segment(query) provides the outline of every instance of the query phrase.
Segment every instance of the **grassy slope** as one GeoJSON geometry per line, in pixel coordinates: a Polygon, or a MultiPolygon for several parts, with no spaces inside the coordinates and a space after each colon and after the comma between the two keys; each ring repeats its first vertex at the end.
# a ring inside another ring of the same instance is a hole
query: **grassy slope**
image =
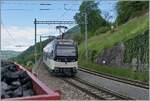
{"type": "Polygon", "coordinates": [[[19,52],[8,50],[2,50],[1,53],[2,60],[4,57],[4,59],[8,59],[13,58],[19,55],[21,52],[19,52]]]}
{"type": "Polygon", "coordinates": [[[80,29],[78,25],[77,25],[73,27],[66,32],[65,31],[64,37],[67,38],[74,38],[74,36],[78,35],[80,33],[80,29]]]}
{"type": "MultiPolygon", "coordinates": [[[[146,14],[146,15],[135,18],[131,20],[125,24],[121,26],[118,27],[114,32],[110,32],[110,31],[104,34],[103,34],[96,36],[93,37],[88,40],[88,49],[96,51],[96,56],[105,48],[113,47],[116,44],[120,42],[123,42],[133,38],[141,34],[147,30],[149,29],[149,21],[148,14],[146,14]]],[[[109,68],[103,67],[99,65],[93,63],[89,61],[85,62],[84,55],[85,51],[84,50],[84,43],[81,43],[79,47],[79,62],[80,66],[82,66],[92,70],[95,70],[99,72],[108,73],[113,75],[125,77],[129,78],[136,79],[144,81],[148,81],[148,72],[144,73],[134,72],[130,69],[115,68],[109,68]]]]}
{"type": "MultiPolygon", "coordinates": [[[[131,39],[140,34],[141,34],[147,30],[148,30],[149,25],[148,22],[149,22],[148,15],[144,15],[144,16],[139,17],[129,21],[129,22],[123,25],[118,27],[115,32],[110,32],[110,31],[104,34],[99,35],[91,38],[88,40],[88,48],[91,49],[95,50],[99,53],[100,53],[102,49],[106,48],[111,47],[117,43],[123,41],[127,41],[125,40],[131,39]]],[[[80,45],[79,50],[82,53],[84,53],[84,43],[80,45]]]]}
{"type": "MultiPolygon", "coordinates": [[[[27,66],[27,64],[29,61],[33,63],[32,64],[30,67],[32,67],[34,63],[34,46],[35,45],[31,46],[26,50],[19,55],[15,58],[13,59],[20,64],[25,65],[23,66],[27,66]]],[[[40,43],[37,43],[37,58],[41,57],[42,53],[41,54],[40,43]]],[[[48,43],[52,40],[48,40],[48,39],[42,42],[42,48],[48,43]]]]}

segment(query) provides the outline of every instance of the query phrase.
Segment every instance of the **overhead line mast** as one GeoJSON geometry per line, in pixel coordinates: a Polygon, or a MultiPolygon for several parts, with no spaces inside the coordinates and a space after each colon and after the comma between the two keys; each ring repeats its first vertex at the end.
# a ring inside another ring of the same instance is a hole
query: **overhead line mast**
{"type": "MultiPolygon", "coordinates": [[[[85,39],[84,37],[85,41],[84,39],[85,49],[85,57],[87,61],[88,59],[88,39],[87,26],[88,22],[87,18],[88,20],[87,12],[85,10],[82,14],[84,15],[84,19],[85,31],[84,30],[85,34],[85,39]]],[[[66,8],[66,5],[68,4],[64,4],[64,9],[68,11],[76,11],[76,9],[70,9],[66,8]]],[[[79,5],[77,4],[76,4],[74,5],[79,5]]]]}

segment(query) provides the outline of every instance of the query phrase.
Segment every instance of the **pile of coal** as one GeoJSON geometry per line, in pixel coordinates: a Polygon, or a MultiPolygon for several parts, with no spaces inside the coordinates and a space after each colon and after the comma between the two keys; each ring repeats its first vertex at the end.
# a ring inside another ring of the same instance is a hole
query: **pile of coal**
{"type": "Polygon", "coordinates": [[[30,96],[35,95],[35,93],[32,87],[32,82],[30,78],[25,71],[21,70],[18,71],[16,65],[12,63],[9,63],[5,61],[2,61],[1,66],[2,67],[1,70],[1,96],[2,100],[4,98],[21,97],[26,96],[30,96]]]}

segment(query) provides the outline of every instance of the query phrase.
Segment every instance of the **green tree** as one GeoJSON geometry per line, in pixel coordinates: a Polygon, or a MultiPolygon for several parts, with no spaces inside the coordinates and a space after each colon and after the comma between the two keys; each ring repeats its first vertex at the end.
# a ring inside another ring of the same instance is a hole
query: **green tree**
{"type": "Polygon", "coordinates": [[[148,11],[149,7],[149,1],[119,1],[117,4],[116,8],[118,13],[117,20],[116,18],[116,23],[119,25],[124,23],[133,18],[137,16],[139,16],[148,11]]]}
{"type": "Polygon", "coordinates": [[[87,28],[89,32],[95,32],[96,30],[97,29],[101,26],[106,26],[108,23],[102,18],[100,14],[101,14],[101,12],[98,8],[98,3],[96,3],[93,1],[83,1],[81,5],[80,4],[79,13],[76,13],[74,17],[74,18],[80,27],[81,31],[80,29],[81,33],[84,33],[85,28],[84,30],[85,24],[84,25],[85,21],[85,14],[84,16],[85,12],[87,15],[87,19],[88,23],[87,28]]]}

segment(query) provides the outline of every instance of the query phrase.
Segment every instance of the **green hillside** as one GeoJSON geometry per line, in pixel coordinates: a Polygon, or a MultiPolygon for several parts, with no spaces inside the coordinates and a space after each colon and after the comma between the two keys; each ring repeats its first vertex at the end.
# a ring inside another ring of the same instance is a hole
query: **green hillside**
{"type": "Polygon", "coordinates": [[[73,27],[66,32],[65,33],[64,37],[67,38],[73,38],[78,34],[80,33],[80,27],[77,25],[73,27]]]}
{"type": "MultiPolygon", "coordinates": [[[[17,63],[21,64],[25,66],[30,66],[26,64],[28,64],[29,61],[31,63],[30,67],[32,67],[34,63],[34,47],[36,45],[34,45],[32,46],[31,46],[26,50],[20,54],[15,58],[14,57],[14,61],[19,62],[17,63]]],[[[37,43],[37,58],[39,59],[40,56],[41,58],[42,53],[41,53],[44,46],[52,40],[53,39],[48,39],[44,41],[43,41],[40,47],[40,42],[37,43]]]]}
{"type": "MultiPolygon", "coordinates": [[[[107,33],[98,35],[93,37],[89,38],[88,43],[88,50],[90,54],[91,52],[93,57],[93,54],[95,59],[100,53],[101,53],[103,49],[107,48],[111,48],[112,47],[118,43],[120,42],[124,42],[130,39],[132,39],[136,37],[137,36],[141,35],[145,32],[149,30],[149,17],[147,13],[146,15],[145,15],[138,17],[135,18],[120,26],[112,31],[108,31],[107,33]]],[[[146,81],[148,80],[148,72],[146,73],[134,73],[131,69],[127,69],[119,68],[115,67],[115,69],[113,68],[106,68],[103,66],[98,65],[89,60],[89,59],[85,61],[85,54],[84,43],[81,43],[79,47],[79,62],[80,66],[87,68],[91,70],[95,70],[101,72],[108,73],[114,75],[121,76],[129,78],[141,80],[146,81]],[[132,75],[129,75],[130,74],[132,75]]],[[[89,58],[91,57],[89,53],[89,58]]]]}
{"type": "Polygon", "coordinates": [[[70,29],[64,34],[64,38],[69,39],[67,38],[75,40],[78,44],[81,43],[81,42],[83,38],[81,37],[83,37],[81,33],[80,32],[80,27],[77,25],[75,26],[70,29]]]}
{"type": "MultiPolygon", "coordinates": [[[[123,41],[126,41],[135,37],[141,34],[142,34],[149,29],[149,18],[147,13],[146,15],[139,17],[137,17],[131,20],[125,24],[116,28],[114,32],[110,31],[104,34],[101,34],[97,36],[93,37],[88,40],[88,49],[91,51],[96,51],[97,54],[96,55],[100,53],[102,50],[102,49],[106,48],[111,47],[116,44],[123,41]]],[[[85,51],[84,50],[84,43],[82,43],[79,48],[80,56],[84,56],[83,55],[85,51]]]]}
{"type": "Polygon", "coordinates": [[[19,55],[21,52],[19,52],[8,50],[3,51],[5,50],[1,51],[1,58],[4,59],[8,59],[13,58],[19,55]]]}

